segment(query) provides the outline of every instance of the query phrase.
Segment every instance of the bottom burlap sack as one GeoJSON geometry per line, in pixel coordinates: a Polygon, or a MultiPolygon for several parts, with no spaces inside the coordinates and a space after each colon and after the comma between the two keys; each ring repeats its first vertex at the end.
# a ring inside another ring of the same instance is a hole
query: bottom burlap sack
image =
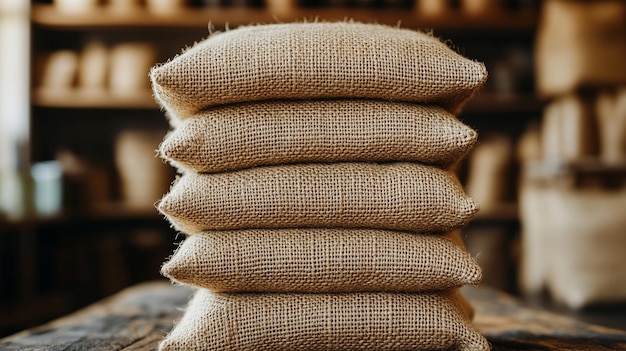
{"type": "Polygon", "coordinates": [[[320,229],[270,229],[227,231],[212,231],[190,236],[184,241],[169,261],[164,264],[161,271],[164,275],[177,282],[201,287],[220,292],[308,292],[312,293],[345,292],[416,291],[440,290],[467,285],[479,284],[481,277],[480,268],[463,248],[451,242],[460,235],[456,232],[443,235],[422,235],[413,233],[381,230],[324,228],[320,229]]]}
{"type": "Polygon", "coordinates": [[[158,208],[174,225],[176,229],[188,234],[193,234],[207,230],[227,230],[257,228],[350,227],[401,230],[420,232],[446,232],[466,225],[478,210],[477,204],[467,196],[454,174],[435,167],[412,163],[373,164],[369,163],[334,163],[330,164],[303,164],[254,168],[229,173],[205,174],[188,173],[182,176],[160,203],[158,208]]]}
{"type": "Polygon", "coordinates": [[[472,309],[456,290],[429,294],[369,293],[337,294],[221,294],[199,289],[189,304],[182,319],[160,345],[160,351],[230,351],[293,351],[297,350],[318,351],[340,351],[362,350],[366,351],[445,350],[478,351],[490,349],[488,343],[470,324],[472,309]]]}

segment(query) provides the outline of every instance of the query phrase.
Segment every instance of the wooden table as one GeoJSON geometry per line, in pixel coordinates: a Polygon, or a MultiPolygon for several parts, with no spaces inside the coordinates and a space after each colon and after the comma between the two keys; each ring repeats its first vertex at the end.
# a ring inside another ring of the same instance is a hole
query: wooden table
{"type": "MultiPolygon", "coordinates": [[[[166,282],[151,282],[132,287],[80,311],[42,326],[34,328],[0,340],[0,350],[7,351],[43,350],[52,351],[104,350],[109,351],[149,351],[156,350],[158,343],[172,327],[174,321],[181,316],[183,308],[191,295],[190,289],[173,286],[166,282]]],[[[586,324],[550,313],[528,308],[512,297],[487,288],[465,288],[464,292],[476,309],[475,325],[492,343],[494,351],[501,350],[626,350],[626,332],[586,324]]]]}

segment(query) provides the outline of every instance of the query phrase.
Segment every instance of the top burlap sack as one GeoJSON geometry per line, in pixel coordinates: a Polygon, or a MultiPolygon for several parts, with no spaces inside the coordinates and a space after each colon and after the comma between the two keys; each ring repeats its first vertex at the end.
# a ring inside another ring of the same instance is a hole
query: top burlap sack
{"type": "Polygon", "coordinates": [[[212,35],[170,61],[151,70],[151,80],[156,98],[172,119],[184,119],[206,108],[221,104],[272,99],[352,98],[368,98],[437,104],[454,113],[485,82],[487,75],[484,65],[462,57],[437,39],[428,34],[383,25],[348,22],[325,23],[315,22],[248,26],[212,35]]]}

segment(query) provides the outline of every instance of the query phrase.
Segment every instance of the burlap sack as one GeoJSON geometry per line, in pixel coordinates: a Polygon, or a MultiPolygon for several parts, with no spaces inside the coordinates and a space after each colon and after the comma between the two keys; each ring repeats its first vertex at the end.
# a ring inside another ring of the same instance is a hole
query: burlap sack
{"type": "Polygon", "coordinates": [[[319,351],[336,350],[351,351],[362,350],[366,351],[437,350],[447,349],[474,351],[489,350],[488,342],[470,324],[471,309],[467,303],[456,291],[426,294],[374,293],[333,294],[228,294],[212,293],[201,289],[196,292],[182,319],[160,345],[160,351],[230,351],[292,351],[296,350],[319,351]]]}
{"type": "Polygon", "coordinates": [[[609,163],[618,163],[626,161],[626,84],[615,92],[603,91],[598,94],[595,104],[595,115],[598,126],[599,138],[599,154],[602,161],[609,163]]]}
{"type": "Polygon", "coordinates": [[[315,22],[247,26],[212,35],[172,60],[151,70],[151,78],[155,96],[171,117],[186,118],[208,107],[229,103],[273,99],[350,98],[371,98],[400,101],[433,102],[453,112],[483,84],[487,76],[484,65],[464,58],[430,35],[411,30],[381,25],[350,22],[323,23],[315,22]]]}
{"type": "Polygon", "coordinates": [[[604,191],[590,189],[578,190],[555,189],[547,193],[546,200],[550,227],[548,251],[544,251],[549,262],[548,289],[555,299],[573,308],[578,308],[595,304],[626,303],[626,256],[623,251],[626,246],[626,236],[624,232],[626,221],[624,214],[626,207],[626,190],[604,191]]]}
{"type": "Polygon", "coordinates": [[[378,230],[325,228],[321,229],[272,229],[206,232],[186,238],[171,259],[163,265],[161,273],[177,282],[196,286],[219,292],[279,292],[326,293],[343,292],[422,291],[440,290],[479,283],[481,276],[479,267],[464,249],[452,243],[449,238],[459,233],[452,233],[442,236],[378,230]]]}
{"type": "Polygon", "coordinates": [[[477,140],[476,132],[439,107],[374,100],[321,100],[317,101],[289,101],[229,105],[203,112],[187,120],[169,135],[160,147],[161,156],[177,165],[200,172],[219,172],[256,166],[295,163],[351,161],[409,161],[433,164],[444,167],[453,163],[464,156],[477,140]]]}
{"type": "Polygon", "coordinates": [[[626,3],[622,0],[595,1],[547,0],[543,2],[541,19],[539,23],[535,49],[536,75],[537,92],[542,96],[551,97],[572,92],[581,87],[600,87],[626,83],[626,11],[626,3]]]}
{"type": "Polygon", "coordinates": [[[190,234],[206,230],[219,230],[261,228],[327,227],[351,227],[408,230],[419,232],[444,232],[466,225],[477,210],[477,205],[467,196],[453,174],[434,167],[409,163],[379,164],[357,163],[339,163],[335,164],[304,164],[254,168],[235,172],[214,174],[201,174],[191,173],[183,175],[157,206],[178,230],[190,234]]]}
{"type": "Polygon", "coordinates": [[[597,128],[594,118],[591,104],[588,100],[577,94],[567,94],[555,99],[548,104],[544,110],[542,124],[542,151],[544,158],[550,159],[576,161],[588,157],[596,155],[598,150],[597,135],[597,128]]]}
{"type": "Polygon", "coordinates": [[[548,274],[550,270],[549,265],[550,258],[555,249],[551,247],[552,243],[552,231],[550,227],[552,220],[546,203],[551,189],[527,180],[520,188],[519,201],[521,226],[519,274],[518,281],[520,291],[526,295],[538,295],[544,291],[548,274]]]}

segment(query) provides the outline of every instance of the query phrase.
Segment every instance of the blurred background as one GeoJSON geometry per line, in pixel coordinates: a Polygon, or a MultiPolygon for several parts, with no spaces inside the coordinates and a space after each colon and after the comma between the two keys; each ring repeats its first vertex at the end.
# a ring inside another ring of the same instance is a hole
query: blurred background
{"type": "Polygon", "coordinates": [[[455,168],[468,191],[482,206],[477,218],[464,230],[465,244],[484,270],[484,285],[506,291],[540,307],[557,310],[586,320],[626,329],[626,190],[623,186],[626,175],[626,2],[619,0],[581,1],[553,0],[221,0],[0,0],[0,317],[0,337],[54,319],[136,283],[160,278],[159,268],[181,239],[153,207],[175,177],[171,168],[155,157],[155,151],[168,129],[167,121],[152,98],[148,78],[149,68],[208,36],[209,30],[222,30],[244,24],[309,19],[341,20],[347,18],[431,31],[463,55],[486,63],[490,76],[487,84],[458,117],[479,132],[480,142],[471,155],[455,168]]]}

